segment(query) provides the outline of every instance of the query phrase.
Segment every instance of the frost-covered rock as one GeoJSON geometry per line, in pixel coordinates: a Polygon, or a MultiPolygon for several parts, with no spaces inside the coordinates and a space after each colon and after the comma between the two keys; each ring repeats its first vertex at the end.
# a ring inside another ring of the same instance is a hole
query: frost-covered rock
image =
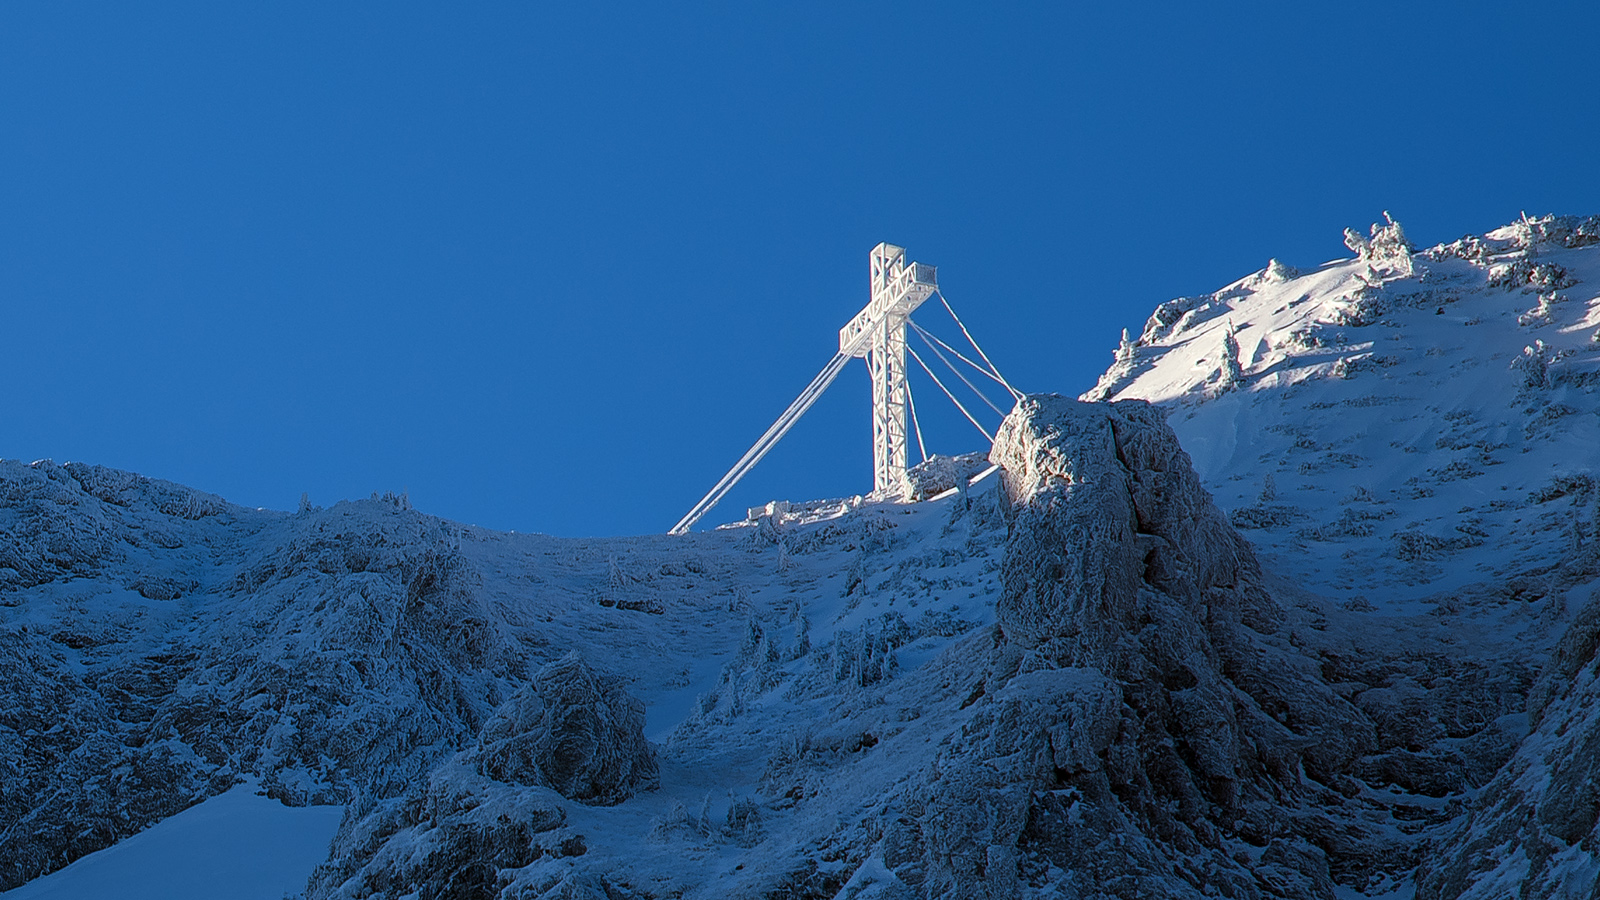
{"type": "Polygon", "coordinates": [[[503,704],[483,728],[475,758],[480,772],[502,782],[550,787],[567,798],[590,804],[613,805],[660,783],[655,752],[643,735],[644,706],[625,691],[619,679],[600,675],[575,653],[541,670],[529,684],[503,704]]]}
{"type": "Polygon", "coordinates": [[[16,576],[0,592],[0,607],[13,609],[13,623],[0,631],[0,684],[19,695],[0,719],[0,769],[18,774],[0,790],[7,821],[26,825],[0,831],[0,886],[13,886],[107,845],[253,775],[272,796],[293,804],[338,802],[360,791],[393,796],[473,736],[500,696],[492,671],[499,662],[499,637],[476,596],[477,575],[460,556],[451,530],[434,518],[365,501],[294,517],[241,510],[201,492],[100,467],[0,464],[0,558],[16,576]]]}
{"type": "Polygon", "coordinates": [[[433,768],[425,784],[398,798],[364,797],[339,829],[329,861],[312,877],[309,898],[386,898],[413,895],[460,898],[542,896],[543,892],[513,888],[506,873],[540,862],[580,856],[586,852],[585,837],[567,827],[563,799],[591,805],[614,805],[660,784],[656,752],[643,735],[644,707],[623,689],[620,679],[596,672],[575,652],[541,669],[486,721],[475,745],[433,768]]]}
{"type": "Polygon", "coordinates": [[[1029,647],[1067,639],[1113,645],[1119,643],[1142,588],[1155,588],[1196,605],[1220,585],[1236,590],[1229,607],[1234,617],[1245,616],[1260,630],[1270,630],[1278,614],[1262,587],[1253,554],[1206,493],[1159,409],[1139,401],[1089,405],[1054,395],[1034,395],[1021,402],[1001,427],[991,458],[1000,466],[1012,517],[1005,572],[1006,590],[999,603],[1000,620],[1010,639],[1029,647]]]}
{"type": "Polygon", "coordinates": [[[1600,597],[1594,597],[1580,610],[1553,654],[1552,663],[1531,692],[1528,713],[1532,731],[1501,770],[1476,796],[1467,813],[1426,858],[1418,876],[1418,900],[1481,900],[1509,896],[1539,900],[1564,900],[1569,897],[1592,896],[1600,880],[1600,691],[1600,597]]]}
{"type": "Polygon", "coordinates": [[[987,455],[979,451],[955,456],[934,455],[907,470],[904,498],[911,501],[920,501],[964,485],[988,466],[987,455]]]}
{"type": "Polygon", "coordinates": [[[497,896],[506,883],[501,873],[520,868],[546,857],[580,854],[583,838],[564,827],[568,814],[550,791],[520,789],[482,777],[460,756],[434,769],[423,788],[404,796],[374,803],[370,799],[358,814],[348,814],[333,842],[329,860],[317,868],[310,881],[307,897],[373,900],[406,897],[449,898],[467,900],[497,896]]]}
{"type": "Polygon", "coordinates": [[[1322,683],[1311,661],[1271,638],[1283,616],[1263,587],[1254,555],[1205,493],[1160,411],[1144,403],[1087,404],[1056,396],[1025,397],[1002,426],[991,458],[1002,467],[1011,520],[998,613],[1001,636],[987,690],[993,696],[944,753],[911,808],[919,812],[926,896],[972,897],[1017,896],[1046,884],[1068,895],[1201,897],[1209,890],[1231,897],[1331,897],[1325,837],[1298,822],[1293,810],[1312,804],[1320,789],[1301,782],[1304,775],[1331,782],[1375,741],[1368,719],[1322,683]],[[1254,872],[1235,858],[1247,846],[1273,848],[1273,867],[1254,872]]]}

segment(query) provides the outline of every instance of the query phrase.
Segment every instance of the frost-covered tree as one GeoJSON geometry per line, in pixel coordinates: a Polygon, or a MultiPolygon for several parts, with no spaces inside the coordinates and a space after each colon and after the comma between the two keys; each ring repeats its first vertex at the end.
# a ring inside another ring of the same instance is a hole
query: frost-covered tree
{"type": "Polygon", "coordinates": [[[1121,337],[1118,349],[1115,354],[1115,360],[1119,363],[1131,363],[1137,346],[1131,339],[1127,328],[1121,330],[1121,337]]]}
{"type": "Polygon", "coordinates": [[[1390,269],[1402,276],[1410,276],[1413,271],[1412,256],[1414,249],[1406,236],[1403,228],[1388,211],[1384,211],[1385,223],[1370,225],[1370,237],[1363,237],[1354,228],[1346,228],[1344,234],[1345,245],[1355,253],[1358,259],[1372,262],[1378,266],[1390,269]]]}
{"type": "Polygon", "coordinates": [[[1546,388],[1549,383],[1549,368],[1551,361],[1551,353],[1543,340],[1535,340],[1532,344],[1525,347],[1522,354],[1511,362],[1511,368],[1519,374],[1522,380],[1522,389],[1527,390],[1534,390],[1546,388]]]}
{"type": "Polygon", "coordinates": [[[1213,396],[1219,396],[1243,385],[1244,373],[1239,361],[1240,348],[1235,337],[1235,330],[1231,325],[1224,333],[1222,346],[1216,379],[1213,389],[1213,396]]]}
{"type": "Polygon", "coordinates": [[[1347,226],[1344,230],[1344,242],[1347,247],[1356,254],[1358,259],[1366,259],[1370,258],[1371,249],[1368,240],[1353,228],[1347,226]]]}
{"type": "Polygon", "coordinates": [[[1386,209],[1383,214],[1386,220],[1383,226],[1375,224],[1371,227],[1371,251],[1374,258],[1387,261],[1402,259],[1408,260],[1414,249],[1405,234],[1402,226],[1386,209]]]}

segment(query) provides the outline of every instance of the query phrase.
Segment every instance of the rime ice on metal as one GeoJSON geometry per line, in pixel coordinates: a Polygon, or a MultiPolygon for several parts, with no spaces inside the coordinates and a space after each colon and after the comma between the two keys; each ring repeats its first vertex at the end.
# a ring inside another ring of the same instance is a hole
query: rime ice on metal
{"type": "Polygon", "coordinates": [[[684,534],[700,519],[773,447],[823,393],[852,357],[865,357],[872,377],[874,456],[874,493],[883,497],[898,490],[904,480],[907,458],[907,409],[909,393],[906,380],[906,324],[911,313],[937,290],[935,267],[906,261],[905,248],[881,242],[870,253],[871,300],[839,333],[839,351],[782,414],[726,474],[668,533],[684,534]]]}
{"type": "Polygon", "coordinates": [[[838,332],[840,353],[865,358],[871,375],[874,467],[874,494],[884,496],[898,491],[903,483],[907,466],[907,440],[906,323],[911,313],[937,290],[935,267],[906,261],[905,248],[881,242],[870,252],[871,298],[869,304],[838,332]]]}

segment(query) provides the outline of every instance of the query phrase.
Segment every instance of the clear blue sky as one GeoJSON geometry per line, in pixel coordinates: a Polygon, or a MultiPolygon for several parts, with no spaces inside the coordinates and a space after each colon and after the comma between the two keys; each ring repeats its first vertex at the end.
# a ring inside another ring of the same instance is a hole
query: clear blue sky
{"type": "MultiPolygon", "coordinates": [[[[1107,364],[1121,327],[1137,330],[1158,301],[1212,290],[1277,258],[1307,266],[1345,254],[1339,233],[1392,211],[1421,245],[1482,231],[1527,212],[1600,213],[1600,106],[1594,50],[1600,3],[1105,4],[157,3],[0,3],[0,457],[92,461],[194,485],[247,505],[292,509],[305,490],[317,504],[404,488],[424,511],[496,528],[578,535],[664,531],[713,483],[834,352],[836,330],[866,301],[866,252],[885,239],[940,267],[941,285],[1000,367],[1023,390],[1081,393],[1107,364]]],[[[848,495],[871,487],[867,376],[858,363],[711,519],[723,521],[768,498],[848,495]]],[[[933,388],[917,386],[932,440],[946,453],[976,449],[977,435],[953,416],[935,418],[933,388]]]]}

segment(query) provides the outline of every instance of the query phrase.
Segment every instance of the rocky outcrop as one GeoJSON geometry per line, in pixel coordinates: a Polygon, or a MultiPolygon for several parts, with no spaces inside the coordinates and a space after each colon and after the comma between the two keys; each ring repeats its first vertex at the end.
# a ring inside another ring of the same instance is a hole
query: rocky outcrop
{"type": "Polygon", "coordinates": [[[1018,897],[1330,898],[1338,888],[1388,892],[1422,861],[1423,899],[1584,896],[1596,880],[1600,600],[1580,613],[1549,666],[1544,636],[1566,620],[1556,597],[1582,598],[1600,570],[1592,522],[1572,524],[1563,561],[1521,578],[1427,598],[1434,611],[1408,617],[1326,600],[1265,577],[1253,551],[1211,501],[1159,410],[1142,402],[1090,403],[1033,395],[1006,419],[992,455],[1002,474],[941,508],[870,504],[818,522],[770,520],[752,532],[593,543],[469,531],[417,514],[396,497],[283,514],[239,509],[183,488],[96,467],[0,464],[0,823],[0,880],[14,885],[119,839],[251,775],[285,803],[344,802],[347,818],[307,889],[308,898],[782,897],[792,900],[1018,897]],[[663,746],[666,786],[637,695],[689,714],[663,746]],[[634,584],[661,615],[641,616],[614,597],[634,584]]]}
{"type": "Polygon", "coordinates": [[[1030,884],[1101,896],[1331,897],[1328,836],[1300,814],[1328,795],[1344,769],[1375,742],[1373,724],[1320,680],[1313,664],[1275,633],[1283,615],[1264,588],[1254,555],[1206,494],[1159,410],[1139,401],[1089,405],[1053,395],[1023,399],[1003,424],[991,458],[1002,467],[1011,515],[998,616],[1000,635],[984,708],[941,755],[934,774],[912,805],[919,823],[925,896],[978,897],[1017,896],[1030,884]]]}
{"type": "MultiPolygon", "coordinates": [[[[592,805],[613,805],[660,783],[655,750],[643,736],[644,708],[615,677],[596,672],[575,652],[539,671],[528,685],[504,703],[483,728],[477,746],[444,762],[431,773],[425,786],[397,800],[366,799],[341,825],[329,861],[312,876],[309,898],[389,898],[410,895],[445,898],[543,896],[552,884],[539,885],[536,871],[515,872],[542,860],[549,863],[587,853],[584,836],[564,826],[567,815],[559,800],[568,799],[592,805]],[[507,890],[517,877],[537,882],[507,890]]],[[[555,883],[573,874],[557,865],[555,883]]]]}
{"type": "Polygon", "coordinates": [[[435,768],[424,786],[402,798],[366,801],[362,807],[350,811],[335,838],[329,859],[313,873],[306,896],[324,898],[387,898],[413,896],[454,900],[473,900],[497,896],[505,884],[501,872],[521,868],[541,859],[581,855],[584,851],[583,837],[564,827],[568,816],[552,791],[508,785],[484,778],[460,755],[435,768]]]}
{"type": "Polygon", "coordinates": [[[0,822],[0,889],[14,887],[67,861],[106,846],[233,784],[234,780],[195,760],[181,740],[153,738],[145,721],[152,695],[166,687],[159,665],[137,674],[131,666],[100,682],[98,691],[74,671],[61,647],[47,637],[26,630],[0,634],[0,822]]]}
{"type": "Polygon", "coordinates": [[[198,491],[97,466],[0,463],[0,603],[18,614],[0,633],[0,820],[0,888],[13,887],[137,832],[252,775],[271,795],[291,804],[341,802],[357,793],[398,796],[444,757],[470,743],[500,698],[496,674],[505,672],[498,634],[476,596],[478,575],[461,556],[449,526],[391,503],[362,501],[292,516],[241,509],[198,491]]]}
{"type": "Polygon", "coordinates": [[[1528,713],[1532,731],[1511,758],[1476,796],[1468,811],[1426,858],[1418,874],[1418,900],[1485,900],[1512,895],[1529,900],[1556,900],[1592,896],[1600,877],[1600,740],[1600,597],[1593,598],[1580,610],[1556,649],[1549,666],[1531,692],[1528,713]]]}
{"type": "Polygon", "coordinates": [[[913,502],[923,501],[949,490],[965,486],[970,479],[988,467],[989,462],[984,453],[974,452],[955,456],[933,455],[906,471],[903,499],[913,502]]]}

